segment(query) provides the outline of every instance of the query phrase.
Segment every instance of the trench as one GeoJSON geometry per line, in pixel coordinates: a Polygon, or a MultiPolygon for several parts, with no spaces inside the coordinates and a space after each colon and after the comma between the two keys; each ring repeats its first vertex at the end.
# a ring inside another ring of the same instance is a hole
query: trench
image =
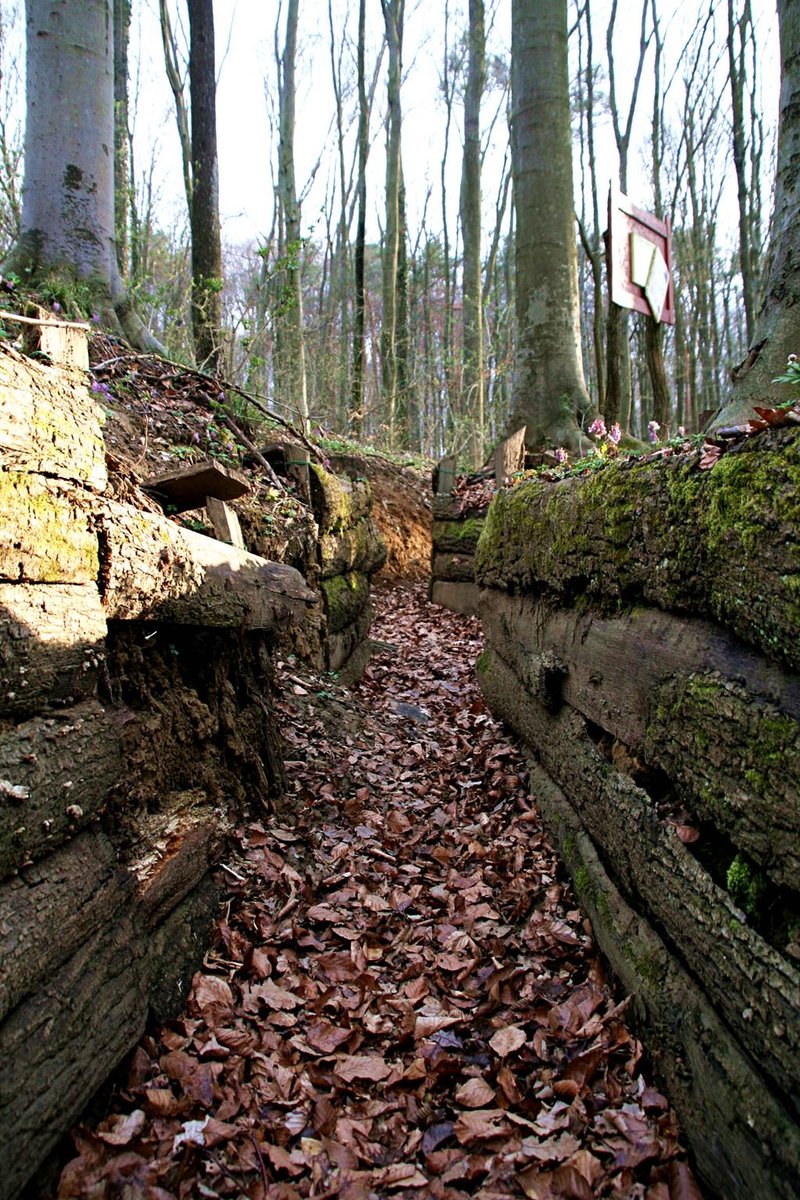
{"type": "Polygon", "coordinates": [[[181,1016],[149,1028],[107,1091],[73,1132],[58,1196],[247,1197],[253,1200],[396,1197],[639,1196],[699,1196],[673,1114],[648,1073],[640,1044],[626,1023],[627,1001],[608,984],[588,923],[542,829],[520,748],[486,710],[473,665],[483,645],[478,622],[427,603],[421,585],[376,589],[373,660],[359,684],[346,691],[329,675],[314,675],[285,653],[277,663],[275,711],[284,742],[286,792],[278,814],[244,821],[217,877],[223,896],[219,920],[181,1016]]]}

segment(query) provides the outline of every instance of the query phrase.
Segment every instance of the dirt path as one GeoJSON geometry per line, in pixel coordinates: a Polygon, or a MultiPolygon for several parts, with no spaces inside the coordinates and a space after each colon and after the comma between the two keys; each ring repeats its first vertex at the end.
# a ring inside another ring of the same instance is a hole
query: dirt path
{"type": "Polygon", "coordinates": [[[113,1115],[76,1135],[78,1156],[63,1172],[60,1197],[247,1197],[251,1200],[394,1197],[616,1197],[673,1200],[698,1196],[665,1101],[640,1073],[641,1050],[605,982],[588,930],[548,846],[527,793],[522,758],[486,712],[474,681],[474,660],[480,649],[478,624],[428,605],[419,588],[378,593],[374,636],[386,644],[359,687],[349,694],[284,663],[277,710],[287,741],[290,794],[297,816],[266,819],[242,831],[242,855],[224,871],[228,902],[204,971],[196,976],[186,1015],[144,1040],[133,1056],[125,1088],[114,1095],[113,1115]]]}

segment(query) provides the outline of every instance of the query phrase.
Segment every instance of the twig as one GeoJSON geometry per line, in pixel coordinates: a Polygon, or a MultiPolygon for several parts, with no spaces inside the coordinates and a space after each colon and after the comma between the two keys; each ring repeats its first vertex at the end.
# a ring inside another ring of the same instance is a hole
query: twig
{"type": "Polygon", "coordinates": [[[265,1195],[269,1192],[270,1182],[261,1150],[256,1140],[254,1135],[250,1133],[250,1139],[253,1145],[256,1155],[261,1175],[262,1181],[265,1191],[265,1195]]]}
{"type": "Polygon", "coordinates": [[[256,447],[254,443],[241,430],[227,410],[223,408],[222,419],[224,423],[250,452],[255,459],[262,467],[270,482],[283,493],[286,489],[267,460],[256,447]]]}
{"type": "Polygon", "coordinates": [[[0,310],[0,319],[32,325],[39,326],[56,327],[82,330],[88,332],[91,330],[91,326],[86,323],[63,321],[50,319],[29,317],[9,312],[4,310],[0,310]]]}

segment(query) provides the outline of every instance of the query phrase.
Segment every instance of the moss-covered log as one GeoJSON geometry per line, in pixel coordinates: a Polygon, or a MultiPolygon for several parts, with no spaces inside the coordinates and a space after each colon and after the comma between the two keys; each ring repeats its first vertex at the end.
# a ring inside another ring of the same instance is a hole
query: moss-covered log
{"type": "Polygon", "coordinates": [[[365,608],[369,600],[369,580],[367,576],[357,572],[348,573],[323,580],[320,585],[323,597],[327,619],[329,635],[339,633],[353,624],[359,615],[365,608]]]}
{"type": "Polygon", "coordinates": [[[319,553],[321,577],[328,578],[354,571],[370,576],[383,565],[386,559],[386,545],[377,523],[370,517],[362,517],[352,525],[337,532],[322,534],[319,541],[319,553]]]}
{"type": "Polygon", "coordinates": [[[434,553],[444,553],[470,555],[475,553],[485,520],[481,517],[467,517],[463,519],[443,521],[434,520],[432,528],[432,541],[434,553]]]}
{"type": "Polygon", "coordinates": [[[433,495],[431,506],[433,521],[457,521],[473,519],[485,519],[488,503],[477,505],[464,505],[463,498],[447,495],[433,495]]]}
{"type": "Polygon", "coordinates": [[[587,734],[584,719],[567,705],[555,713],[529,693],[509,665],[491,650],[480,658],[479,681],[492,711],[507,721],[538,756],[546,772],[568,797],[618,885],[660,925],[741,1043],[783,1089],[790,1079],[797,1089],[800,1079],[800,1024],[797,1020],[800,970],[745,924],[743,915],[684,846],[672,826],[661,820],[648,795],[624,773],[613,770],[587,734]]]}
{"type": "Polygon", "coordinates": [[[319,525],[321,534],[343,530],[369,514],[372,503],[371,490],[367,479],[352,479],[332,473],[317,463],[310,463],[310,479],[312,508],[319,525]]]}
{"type": "Polygon", "coordinates": [[[71,584],[96,583],[98,574],[98,548],[96,535],[90,526],[92,494],[69,487],[61,482],[25,472],[0,468],[0,510],[4,514],[0,532],[0,579],[5,581],[71,584]]]}
{"type": "Polygon", "coordinates": [[[568,863],[579,900],[591,918],[594,936],[626,993],[634,997],[631,1013],[653,1063],[677,1111],[702,1176],[714,1194],[736,1200],[793,1200],[800,1171],[800,1129],[770,1088],[765,1087],[751,1060],[724,1026],[690,974],[682,967],[649,923],[629,906],[603,867],[591,841],[562,792],[535,762],[531,762],[531,783],[545,826],[562,858],[568,863]]]}
{"type": "Polygon", "coordinates": [[[530,693],[554,705],[564,700],[623,743],[647,764],[663,770],[699,819],[710,821],[760,864],[777,883],[797,888],[800,880],[800,678],[770,662],[712,623],[640,608],[614,618],[554,609],[544,603],[487,589],[481,593],[481,614],[486,640],[513,669],[530,693]]]}
{"type": "Polygon", "coordinates": [[[700,471],[698,452],[654,461],[613,462],[591,475],[553,484],[529,482],[498,494],[490,509],[476,558],[476,577],[481,585],[552,598],[557,604],[586,603],[606,612],[644,601],[666,610],[713,617],[750,644],[798,669],[800,659],[800,431],[778,430],[747,439],[723,456],[711,470],[700,471]]]}
{"type": "Polygon", "coordinates": [[[341,631],[330,634],[328,648],[328,670],[339,672],[349,661],[359,647],[366,639],[370,629],[372,618],[371,605],[368,600],[364,607],[351,624],[341,631]]]}
{"type": "Polygon", "coordinates": [[[437,553],[433,555],[432,570],[433,578],[437,580],[474,583],[475,562],[474,555],[437,553]]]}
{"type": "Polygon", "coordinates": [[[105,450],[101,431],[103,416],[101,409],[85,384],[85,374],[47,366],[21,355],[4,345],[0,354],[0,453],[7,468],[82,484],[101,492],[106,484],[105,450]]]}

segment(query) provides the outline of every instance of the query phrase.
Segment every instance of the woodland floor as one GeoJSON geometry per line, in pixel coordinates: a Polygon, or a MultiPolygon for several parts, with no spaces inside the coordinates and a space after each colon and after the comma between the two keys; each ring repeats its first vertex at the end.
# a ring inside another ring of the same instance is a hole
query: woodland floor
{"type": "Polygon", "coordinates": [[[374,635],[381,647],[361,683],[349,693],[289,662],[281,664],[276,709],[287,746],[290,810],[240,830],[240,854],[222,871],[227,902],[203,970],[195,978],[185,1015],[144,1037],[100,1124],[73,1132],[77,1154],[60,1177],[59,1197],[247,1197],[251,1200],[507,1197],[616,1197],[670,1200],[699,1197],[668,1104],[643,1074],[641,1046],[626,1026],[625,1005],[608,987],[591,935],[541,829],[518,750],[485,710],[474,676],[474,660],[481,647],[478,623],[429,605],[420,585],[377,590],[374,635]]]}

